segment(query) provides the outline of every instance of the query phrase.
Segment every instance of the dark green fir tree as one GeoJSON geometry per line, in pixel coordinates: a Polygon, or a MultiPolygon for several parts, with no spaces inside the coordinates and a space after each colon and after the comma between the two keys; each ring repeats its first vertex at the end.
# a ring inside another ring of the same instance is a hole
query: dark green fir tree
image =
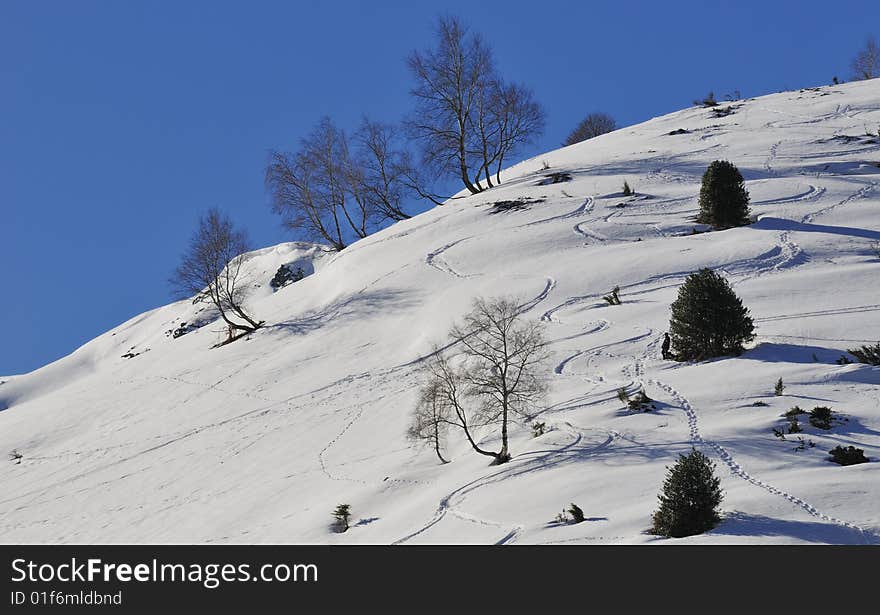
{"type": "Polygon", "coordinates": [[[714,465],[706,456],[693,448],[690,454],[679,455],[679,459],[671,468],[667,467],[667,473],[662,492],[659,496],[660,506],[653,516],[653,533],[669,537],[683,537],[702,533],[714,527],[720,520],[719,507],[723,497],[720,487],[720,479],[714,475],[714,465]]]}
{"type": "Polygon", "coordinates": [[[703,269],[687,277],[671,307],[670,336],[675,358],[680,361],[701,360],[714,357],[741,354],[744,344],[754,339],[754,325],[748,311],[725,278],[709,269],[703,269]]]}
{"type": "Polygon", "coordinates": [[[699,198],[700,212],[696,221],[719,229],[725,229],[749,224],[749,195],[744,186],[744,180],[737,167],[728,161],[718,160],[711,163],[703,175],[699,198]]]}

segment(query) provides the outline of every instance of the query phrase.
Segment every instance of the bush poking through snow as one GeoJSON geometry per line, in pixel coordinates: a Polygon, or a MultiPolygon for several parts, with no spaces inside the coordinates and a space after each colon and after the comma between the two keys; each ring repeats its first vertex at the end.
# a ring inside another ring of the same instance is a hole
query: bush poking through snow
{"type": "Polygon", "coordinates": [[[711,163],[703,175],[699,198],[700,212],[696,220],[701,223],[709,225],[717,229],[726,229],[750,224],[749,195],[744,185],[744,180],[737,167],[728,161],[716,160],[711,163]]]}
{"type": "Polygon", "coordinates": [[[857,359],[861,363],[877,366],[880,365],[880,342],[872,346],[865,345],[855,349],[850,349],[847,351],[857,359]]]}
{"type": "Polygon", "coordinates": [[[710,91],[707,96],[702,99],[703,100],[697,99],[692,102],[696,106],[713,107],[719,104],[714,96],[714,92],[710,91]]]}
{"type": "Polygon", "coordinates": [[[809,421],[811,425],[817,428],[825,430],[830,430],[832,427],[833,411],[828,407],[817,406],[810,411],[809,416],[809,421]]]}
{"type": "Polygon", "coordinates": [[[543,422],[536,422],[532,424],[533,437],[538,437],[544,435],[546,432],[546,424],[543,422]]]}
{"type": "Polygon", "coordinates": [[[744,344],[754,339],[754,325],[748,311],[734,292],[726,279],[709,269],[703,269],[687,277],[671,307],[670,334],[678,361],[701,360],[721,356],[742,354],[744,344]]]}
{"type": "Polygon", "coordinates": [[[681,454],[673,467],[667,469],[667,473],[662,492],[659,496],[660,507],[653,515],[653,523],[652,530],[654,534],[670,537],[683,537],[702,533],[714,527],[720,520],[718,508],[723,498],[720,488],[720,479],[714,475],[714,464],[700,451],[694,449],[687,455],[681,454]]]}
{"type": "Polygon", "coordinates": [[[570,505],[567,511],[570,515],[574,523],[579,523],[585,521],[585,516],[582,509],[574,503],[570,503],[570,505]]]}
{"type": "Polygon", "coordinates": [[[798,439],[798,444],[793,450],[797,452],[804,451],[807,447],[811,448],[815,447],[815,443],[813,440],[809,439],[805,441],[804,438],[799,436],[798,439]]]}
{"type": "Polygon", "coordinates": [[[635,194],[631,187],[629,185],[627,181],[625,181],[623,186],[622,193],[625,196],[631,196],[635,194]]]}
{"type": "Polygon", "coordinates": [[[796,417],[797,415],[806,414],[806,412],[798,406],[794,406],[783,415],[787,418],[796,417]]]}
{"type": "Polygon", "coordinates": [[[645,392],[640,390],[636,395],[628,400],[627,405],[630,410],[647,412],[648,411],[656,409],[652,400],[645,392]]]}
{"type": "Polygon", "coordinates": [[[782,378],[779,378],[774,387],[774,394],[777,396],[782,396],[785,388],[782,378]]]}
{"type": "Polygon", "coordinates": [[[802,432],[802,428],[800,426],[797,416],[792,416],[787,419],[789,424],[788,431],[789,434],[793,434],[802,432]]]}
{"type": "Polygon", "coordinates": [[[16,464],[20,464],[23,457],[22,453],[20,453],[17,449],[13,449],[10,454],[10,460],[16,463],[16,464]]]}
{"type": "Polygon", "coordinates": [[[840,465],[853,465],[861,463],[865,463],[869,461],[864,454],[864,450],[856,448],[852,446],[843,447],[839,445],[829,451],[829,454],[834,462],[840,465]]]}
{"type": "Polygon", "coordinates": [[[303,270],[300,266],[293,270],[289,265],[285,264],[280,266],[270,282],[270,285],[275,291],[289,284],[301,280],[306,276],[303,270]]]}
{"type": "Polygon", "coordinates": [[[617,396],[620,401],[625,404],[628,404],[630,400],[630,396],[625,387],[621,387],[617,389],[617,396]]]}
{"type": "Polygon", "coordinates": [[[620,287],[616,285],[608,295],[603,296],[603,299],[610,305],[621,305],[621,300],[619,296],[620,287]]]}
{"type": "Polygon", "coordinates": [[[557,524],[564,524],[579,523],[585,521],[585,517],[581,508],[574,503],[570,503],[569,507],[558,513],[554,520],[557,524]]]}
{"type": "Polygon", "coordinates": [[[334,528],[338,533],[342,533],[346,531],[350,528],[349,522],[350,516],[350,505],[346,504],[339,504],[332,513],[334,520],[334,528]]]}

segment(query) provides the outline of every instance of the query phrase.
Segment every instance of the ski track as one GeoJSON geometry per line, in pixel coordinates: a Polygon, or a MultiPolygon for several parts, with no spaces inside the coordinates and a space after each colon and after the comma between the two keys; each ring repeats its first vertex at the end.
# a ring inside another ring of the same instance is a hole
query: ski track
{"type": "Polygon", "coordinates": [[[601,234],[588,228],[587,225],[593,221],[585,221],[577,224],[573,227],[573,231],[587,239],[595,239],[601,242],[608,241],[608,237],[601,234]]]}
{"type": "Polygon", "coordinates": [[[471,237],[466,237],[447,244],[427,254],[425,258],[425,263],[430,266],[444,273],[452,275],[459,278],[467,278],[472,276],[460,273],[452,267],[443,259],[442,254],[451,248],[465,241],[471,239],[471,237]]]}
{"type": "Polygon", "coordinates": [[[527,227],[546,223],[558,220],[567,219],[580,216],[592,212],[595,204],[595,200],[593,196],[588,196],[586,200],[576,209],[570,212],[563,214],[546,218],[521,225],[517,228],[527,227]]]}
{"type": "Polygon", "coordinates": [[[753,202],[752,205],[756,206],[761,205],[771,205],[791,203],[810,200],[814,200],[820,198],[826,191],[826,187],[818,187],[808,183],[808,187],[805,192],[789,196],[753,202]]]}
{"type": "Polygon", "coordinates": [[[873,191],[877,184],[875,181],[870,181],[850,195],[840,201],[810,213],[802,217],[801,222],[803,224],[811,223],[815,218],[829,213],[833,210],[854,200],[864,198],[873,191]]]}
{"type": "MultiPolygon", "coordinates": [[[[583,438],[583,434],[569,423],[564,423],[575,437],[572,441],[558,448],[544,451],[529,451],[515,456],[498,470],[473,480],[451,491],[441,499],[431,520],[418,529],[391,543],[394,545],[403,544],[424,533],[439,523],[448,515],[470,522],[489,527],[500,528],[510,527],[510,525],[486,519],[458,510],[457,506],[461,505],[470,494],[481,488],[503,480],[542,469],[548,460],[579,445],[583,438]],[[539,455],[534,458],[527,458],[534,455],[539,455]]],[[[515,541],[524,530],[524,525],[515,524],[501,538],[495,541],[495,545],[510,544],[515,541]]],[[[608,448],[619,433],[606,430],[607,436],[603,442],[589,448],[583,452],[592,453],[608,448]]]]}

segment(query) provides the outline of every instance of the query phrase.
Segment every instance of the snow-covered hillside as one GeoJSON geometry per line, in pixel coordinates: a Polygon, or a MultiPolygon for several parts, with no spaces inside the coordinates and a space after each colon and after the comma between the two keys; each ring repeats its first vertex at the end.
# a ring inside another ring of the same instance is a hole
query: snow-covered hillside
{"type": "Polygon", "coordinates": [[[255,252],[248,261],[252,313],[268,325],[248,338],[211,350],[225,333],[216,321],[175,339],[169,332],[184,322],[202,324],[210,315],[200,303],[180,302],[135,317],[55,363],[27,375],[0,378],[0,452],[20,451],[22,459],[0,464],[0,542],[630,543],[880,543],[880,367],[835,363],[846,349],[880,339],[880,259],[871,246],[880,239],[880,80],[783,93],[735,102],[732,114],[720,117],[707,108],[690,108],[525,161],[506,171],[504,185],[475,196],[462,196],[329,255],[305,244],[285,244],[255,252]],[[528,317],[545,321],[552,356],[546,434],[534,439],[527,424],[513,430],[511,463],[493,467],[453,433],[446,464],[404,437],[420,380],[421,359],[477,297],[513,294],[526,303],[528,317]],[[743,356],[687,365],[660,360],[660,341],[668,326],[670,305],[686,275],[705,266],[725,273],[756,321],[758,339],[743,356]],[[715,460],[724,492],[724,521],[708,534],[676,541],[646,534],[667,466],[693,445],[715,460]],[[732,160],[745,176],[758,222],[745,228],[691,235],[701,174],[714,159],[732,160]],[[849,419],[827,433],[803,423],[815,447],[795,452],[796,440],[773,437],[782,413],[794,406],[825,405],[849,419]],[[268,283],[280,263],[315,264],[313,275],[273,293],[268,283]],[[642,384],[658,410],[639,414],[622,409],[615,391],[642,384]],[[862,447],[873,463],[842,467],[829,462],[827,451],[838,444],[862,447]],[[330,512],[340,502],[352,505],[354,527],[343,535],[329,532],[330,512]],[[556,526],[552,519],[571,501],[584,508],[586,523],[556,526]],[[624,304],[610,307],[600,297],[619,284],[624,304]],[[620,194],[624,179],[637,191],[632,198],[620,194]],[[778,378],[785,382],[784,396],[772,395],[778,378]],[[520,200],[519,207],[493,207],[497,202],[520,200]]]}

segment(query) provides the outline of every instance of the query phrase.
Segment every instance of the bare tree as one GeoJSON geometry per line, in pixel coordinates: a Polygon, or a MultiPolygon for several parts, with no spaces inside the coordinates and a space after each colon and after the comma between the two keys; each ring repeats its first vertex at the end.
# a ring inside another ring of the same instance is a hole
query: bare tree
{"type": "Polygon", "coordinates": [[[450,417],[451,405],[444,395],[440,380],[432,377],[420,391],[418,404],[415,410],[408,434],[411,439],[424,441],[431,446],[442,463],[448,462],[441,453],[447,428],[451,422],[450,417]]]}
{"type": "MultiPolygon", "coordinates": [[[[482,426],[481,417],[475,412],[471,412],[467,406],[468,384],[463,370],[452,365],[448,358],[444,356],[439,348],[435,347],[426,366],[427,379],[420,392],[420,402],[415,411],[413,424],[422,427],[417,431],[411,428],[409,436],[424,440],[432,445],[437,441],[434,436],[435,430],[447,425],[461,429],[472,448],[478,453],[491,457],[498,462],[499,453],[480,448],[474,435],[473,430],[482,426]],[[430,412],[426,411],[424,403],[426,399],[432,404],[430,412]]],[[[439,432],[440,437],[445,432],[439,432]]]]}
{"type": "Polygon", "coordinates": [[[234,340],[237,334],[252,332],[261,326],[264,321],[258,322],[245,311],[244,304],[248,288],[241,278],[242,266],[249,247],[245,232],[235,228],[229,217],[214,209],[210,209],[199,221],[198,228],[192,236],[187,250],[169,282],[177,295],[182,298],[194,296],[210,301],[217,309],[221,317],[228,327],[229,335],[227,342],[234,340]]]}
{"type": "MultiPolygon", "coordinates": [[[[449,334],[462,345],[462,366],[456,369],[438,350],[427,364],[428,378],[421,392],[421,400],[429,399],[439,404],[440,410],[428,416],[438,422],[461,428],[475,452],[492,457],[498,464],[509,460],[509,424],[516,417],[531,418],[546,392],[546,384],[542,371],[547,355],[541,322],[522,320],[520,305],[511,298],[493,299],[477,299],[462,323],[454,326],[449,334]],[[500,429],[501,447],[497,452],[481,449],[472,431],[481,426],[496,426],[500,429]]],[[[417,415],[425,415],[423,400],[417,415]]]]}
{"type": "Polygon", "coordinates": [[[469,33],[456,17],[446,17],[439,20],[437,30],[438,48],[422,52],[414,51],[408,59],[408,66],[417,84],[411,91],[417,103],[416,115],[407,123],[411,132],[422,144],[423,154],[426,161],[458,174],[465,187],[473,194],[482,191],[472,180],[474,171],[469,155],[473,140],[470,130],[473,125],[472,114],[483,89],[495,73],[491,53],[479,35],[469,33]]]}
{"type": "MultiPolygon", "coordinates": [[[[495,72],[491,51],[478,34],[471,33],[454,17],[440,19],[437,30],[437,48],[422,52],[414,51],[407,61],[416,83],[411,92],[416,101],[416,111],[407,122],[408,133],[421,145],[423,163],[427,166],[457,175],[470,193],[474,194],[493,186],[492,169],[515,151],[517,147],[529,142],[542,132],[544,124],[543,110],[534,100],[532,93],[521,85],[505,85],[495,72]]],[[[495,171],[496,182],[500,179],[500,173],[495,171]]]]}
{"type": "Polygon", "coordinates": [[[387,220],[401,220],[411,218],[404,211],[402,205],[404,195],[407,191],[407,184],[405,176],[408,158],[397,140],[397,132],[393,126],[374,121],[364,117],[358,130],[355,134],[355,141],[358,147],[356,163],[359,172],[356,176],[360,184],[360,189],[369,201],[369,207],[380,217],[387,220]]]}
{"type": "Polygon", "coordinates": [[[852,62],[851,67],[854,72],[854,79],[859,80],[866,80],[875,78],[880,76],[880,46],[873,37],[869,37],[864,48],[856,56],[852,62]]]}
{"type": "Polygon", "coordinates": [[[616,121],[608,114],[598,112],[589,114],[568,136],[563,144],[565,147],[616,130],[616,121]]]}
{"type": "Polygon", "coordinates": [[[545,120],[544,110],[535,99],[532,91],[521,84],[508,84],[498,83],[494,103],[490,109],[491,121],[497,128],[497,135],[491,160],[487,160],[486,169],[488,174],[490,164],[495,164],[496,183],[501,184],[501,171],[505,160],[517,153],[521,147],[533,143],[544,130],[545,120]]]}
{"type": "Polygon", "coordinates": [[[398,169],[401,182],[407,189],[420,198],[426,199],[436,205],[442,205],[452,196],[439,193],[434,188],[441,175],[437,168],[426,165],[419,161],[410,151],[403,150],[398,161],[398,169]]]}
{"type": "Polygon", "coordinates": [[[270,155],[270,160],[266,173],[266,185],[271,194],[273,211],[281,216],[285,226],[309,239],[327,241],[334,250],[340,251],[346,246],[337,209],[329,205],[317,187],[317,169],[314,163],[301,154],[292,154],[273,151],[270,155]]]}
{"type": "Polygon", "coordinates": [[[273,211],[280,214],[285,225],[309,238],[326,240],[336,251],[344,249],[348,231],[360,238],[367,236],[370,226],[375,222],[369,196],[363,187],[363,171],[352,158],[345,133],[337,128],[329,117],[321,119],[313,131],[301,141],[300,150],[294,154],[272,151],[266,173],[266,184],[272,197],[273,211]]]}

